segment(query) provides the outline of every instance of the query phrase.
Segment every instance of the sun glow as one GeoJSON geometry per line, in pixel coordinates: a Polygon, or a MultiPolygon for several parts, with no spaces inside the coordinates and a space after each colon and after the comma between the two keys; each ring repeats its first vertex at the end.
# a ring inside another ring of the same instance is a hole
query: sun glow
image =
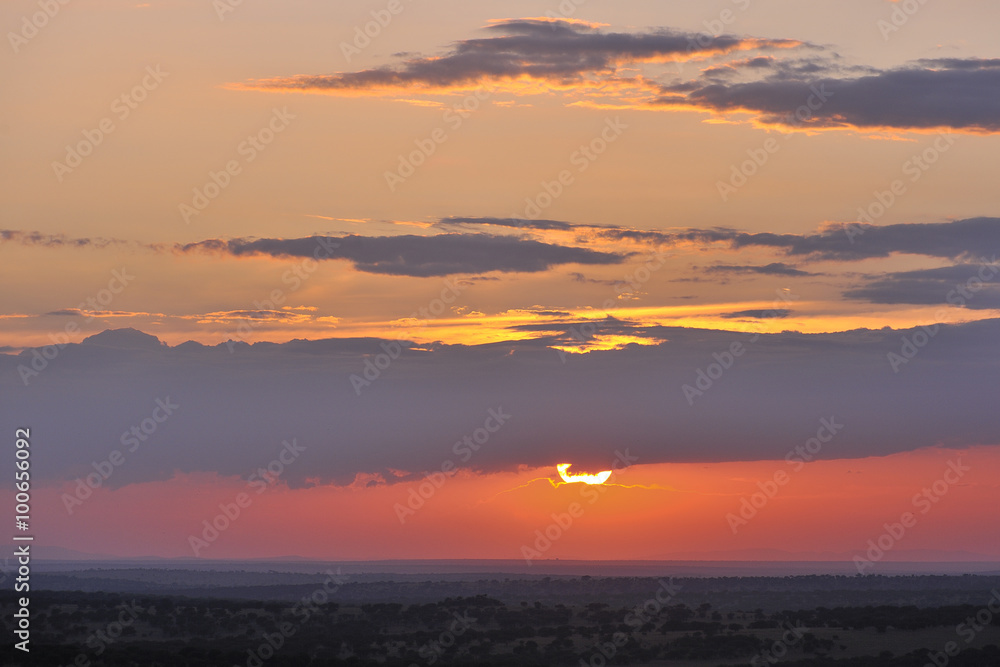
{"type": "Polygon", "coordinates": [[[593,485],[600,485],[607,481],[612,474],[611,470],[602,471],[596,474],[575,474],[571,475],[567,472],[572,464],[568,463],[561,463],[556,466],[558,472],[560,476],[565,483],[576,483],[580,482],[593,485]]]}

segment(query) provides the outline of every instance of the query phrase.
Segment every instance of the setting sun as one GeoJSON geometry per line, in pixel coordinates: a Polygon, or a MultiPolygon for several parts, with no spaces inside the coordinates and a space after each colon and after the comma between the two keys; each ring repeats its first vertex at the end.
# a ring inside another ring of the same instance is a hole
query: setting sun
{"type": "Polygon", "coordinates": [[[566,483],[576,483],[580,482],[593,485],[600,485],[607,481],[612,474],[611,470],[602,471],[596,474],[577,474],[571,475],[567,472],[572,464],[568,463],[563,463],[556,466],[558,472],[562,480],[566,483]]]}

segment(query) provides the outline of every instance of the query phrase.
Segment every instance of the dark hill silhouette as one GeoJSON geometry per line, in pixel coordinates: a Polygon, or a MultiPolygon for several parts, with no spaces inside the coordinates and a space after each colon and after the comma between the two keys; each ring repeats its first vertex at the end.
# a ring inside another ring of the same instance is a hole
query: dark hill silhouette
{"type": "Polygon", "coordinates": [[[132,328],[123,328],[121,329],[109,329],[88,337],[81,341],[81,345],[86,345],[124,349],[159,349],[164,345],[157,337],[132,328]]]}

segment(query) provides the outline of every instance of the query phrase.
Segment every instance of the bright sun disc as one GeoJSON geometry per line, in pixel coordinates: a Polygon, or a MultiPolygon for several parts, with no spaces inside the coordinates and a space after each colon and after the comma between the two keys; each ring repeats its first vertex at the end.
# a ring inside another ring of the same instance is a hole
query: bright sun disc
{"type": "Polygon", "coordinates": [[[561,463],[556,466],[558,472],[563,481],[567,483],[578,483],[580,482],[593,485],[597,485],[602,484],[608,480],[612,473],[611,469],[594,474],[575,474],[571,475],[567,472],[572,464],[566,463],[561,463]]]}

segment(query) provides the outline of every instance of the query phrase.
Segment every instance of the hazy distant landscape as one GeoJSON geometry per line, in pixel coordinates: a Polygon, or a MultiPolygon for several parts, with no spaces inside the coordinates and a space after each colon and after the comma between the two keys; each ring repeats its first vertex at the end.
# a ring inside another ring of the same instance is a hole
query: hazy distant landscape
{"type": "MultiPolygon", "coordinates": [[[[139,566],[112,562],[46,561],[37,568],[32,610],[33,642],[30,661],[7,645],[1,654],[5,665],[240,665],[309,666],[332,665],[619,665],[693,667],[780,664],[787,666],[922,667],[951,642],[961,649],[947,664],[963,667],[994,667],[1000,663],[1000,613],[1000,574],[996,565],[992,574],[963,575],[923,574],[861,576],[824,574],[774,575],[779,569],[822,571],[838,564],[794,563],[647,563],[549,562],[550,570],[611,570],[628,567],[660,572],[660,576],[615,576],[503,572],[522,569],[515,561],[399,561],[390,563],[240,562],[139,566]],[[713,567],[740,573],[711,576],[713,567]]],[[[13,592],[0,595],[7,626],[15,604],[13,592]]],[[[918,569],[952,569],[955,564],[923,564],[918,569]]]]}

